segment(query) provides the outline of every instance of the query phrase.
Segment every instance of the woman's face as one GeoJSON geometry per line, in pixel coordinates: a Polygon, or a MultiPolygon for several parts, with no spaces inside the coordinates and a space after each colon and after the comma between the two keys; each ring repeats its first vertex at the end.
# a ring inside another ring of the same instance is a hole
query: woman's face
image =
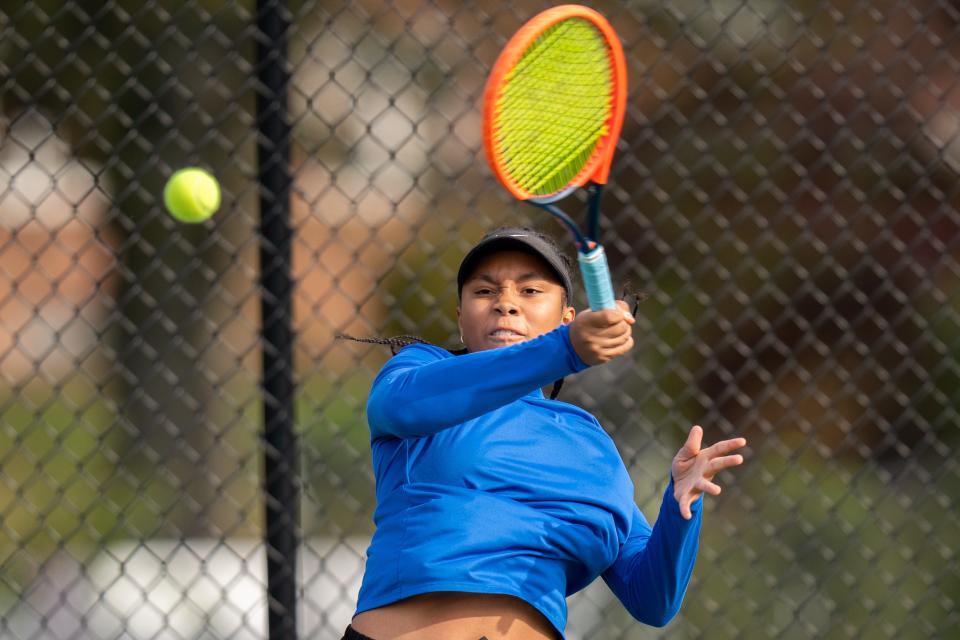
{"type": "Polygon", "coordinates": [[[506,346],[535,338],[573,320],[576,309],[564,304],[564,289],[550,267],[541,258],[519,251],[503,251],[489,254],[481,259],[464,283],[458,314],[458,323],[463,341],[470,353],[506,346]]]}

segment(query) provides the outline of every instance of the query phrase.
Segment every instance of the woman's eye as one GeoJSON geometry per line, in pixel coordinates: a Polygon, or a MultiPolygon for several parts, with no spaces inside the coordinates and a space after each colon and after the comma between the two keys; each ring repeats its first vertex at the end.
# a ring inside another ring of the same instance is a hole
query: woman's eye
{"type": "Polygon", "coordinates": [[[524,289],[524,292],[528,294],[536,294],[541,293],[541,291],[535,288],[528,288],[524,289]]]}

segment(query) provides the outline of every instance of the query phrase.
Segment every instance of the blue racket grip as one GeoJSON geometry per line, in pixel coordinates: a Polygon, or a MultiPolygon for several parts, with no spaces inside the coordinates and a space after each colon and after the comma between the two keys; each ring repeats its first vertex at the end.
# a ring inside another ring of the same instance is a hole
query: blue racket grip
{"type": "Polygon", "coordinates": [[[611,278],[606,256],[602,246],[598,245],[586,254],[578,250],[578,259],[591,310],[596,311],[616,307],[611,278]]]}

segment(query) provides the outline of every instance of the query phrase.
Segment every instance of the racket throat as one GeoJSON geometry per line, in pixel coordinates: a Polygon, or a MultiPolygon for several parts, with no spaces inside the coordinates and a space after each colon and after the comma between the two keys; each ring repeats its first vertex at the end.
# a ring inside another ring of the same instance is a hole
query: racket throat
{"type": "Polygon", "coordinates": [[[592,245],[588,240],[581,232],[578,226],[571,217],[558,207],[551,203],[531,200],[527,201],[548,212],[556,218],[567,228],[579,250],[585,250],[592,245]]]}
{"type": "Polygon", "coordinates": [[[588,204],[588,214],[587,237],[592,240],[599,242],[599,219],[600,203],[604,185],[592,182],[587,187],[589,197],[588,204]]]}

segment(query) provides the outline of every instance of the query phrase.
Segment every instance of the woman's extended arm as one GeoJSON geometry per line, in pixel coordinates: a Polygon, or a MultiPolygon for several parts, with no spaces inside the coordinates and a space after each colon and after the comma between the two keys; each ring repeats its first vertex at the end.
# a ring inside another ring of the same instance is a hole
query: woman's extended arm
{"type": "Polygon", "coordinates": [[[662,503],[658,518],[652,530],[636,505],[630,534],[614,564],[603,575],[604,579],[631,614],[640,621],[655,626],[664,626],[678,612],[695,563],[702,513],[703,494],[719,495],[721,487],[712,480],[719,471],[740,465],[744,460],[741,454],[727,455],[747,445],[744,438],[726,439],[708,447],[702,448],[703,428],[695,424],[691,429],[687,439],[674,458],[671,467],[671,479],[662,503]]]}
{"type": "Polygon", "coordinates": [[[535,390],[587,367],[571,346],[568,326],[562,325],[557,329],[533,339],[512,346],[453,357],[440,356],[433,348],[414,345],[405,348],[385,365],[375,380],[368,399],[367,410],[372,439],[388,436],[403,438],[425,436],[474,418],[512,402],[535,390]]]}
{"type": "Polygon", "coordinates": [[[663,626],[675,616],[679,609],[693,570],[698,547],[701,516],[702,500],[698,499],[690,505],[692,518],[688,520],[681,515],[680,506],[675,497],[672,480],[663,500],[658,518],[652,529],[635,505],[631,531],[616,560],[602,575],[603,579],[632,616],[641,622],[654,626],[663,626]]]}

